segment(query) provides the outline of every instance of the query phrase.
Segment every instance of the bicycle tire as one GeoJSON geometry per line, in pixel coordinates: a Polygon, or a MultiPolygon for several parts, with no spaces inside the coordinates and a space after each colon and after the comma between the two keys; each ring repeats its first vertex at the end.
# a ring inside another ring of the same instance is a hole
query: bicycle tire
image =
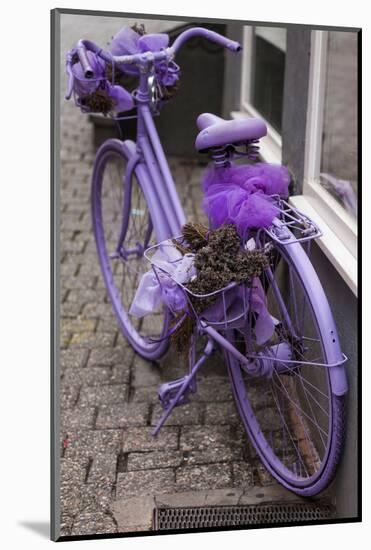
{"type": "MultiPolygon", "coordinates": [[[[303,364],[299,367],[277,370],[278,363],[271,362],[274,371],[270,378],[261,377],[253,378],[242,369],[241,364],[227,351],[225,355],[234,396],[244,427],[257,454],[269,472],[278,482],[291,491],[302,496],[313,496],[324,490],[333,479],[340,459],[345,435],[345,395],[335,395],[329,367],[314,367],[304,363],[308,358],[303,351],[303,364]],[[328,398],[327,409],[328,421],[325,415],[325,387],[328,398]],[[262,396],[268,405],[260,408],[262,396]],[[270,408],[272,402],[278,415],[274,415],[270,408]],[[287,401],[286,408],[280,406],[281,402],[287,401]],[[314,433],[316,421],[318,434],[314,433]],[[320,455],[319,450],[323,445],[323,450],[320,455]],[[278,377],[282,382],[276,384],[278,377]],[[318,387],[315,387],[316,376],[318,387]]],[[[290,253],[285,247],[277,245],[275,249],[276,265],[274,277],[281,262],[285,264],[282,271],[295,279],[295,290],[300,287],[309,307],[304,312],[310,313],[311,320],[306,316],[302,321],[303,332],[315,329],[319,342],[310,344],[318,352],[321,348],[323,356],[320,362],[326,363],[329,347],[338,344],[323,324],[320,312],[316,310],[315,300],[312,299],[313,288],[307,281],[319,280],[312,265],[307,258],[305,269],[311,269],[305,283],[300,274],[301,266],[296,265],[292,260],[290,253]],[[330,341],[325,341],[328,333],[330,341]],[[309,328],[310,321],[315,325],[309,328]]],[[[278,291],[273,283],[268,290],[265,284],[268,310],[271,314],[272,302],[278,299],[278,291]]],[[[241,344],[236,331],[229,331],[228,339],[236,346],[241,344]]],[[[275,330],[288,339],[287,332],[279,318],[275,330]]],[[[286,309],[290,311],[294,308],[287,304],[290,294],[281,271],[281,279],[286,286],[286,309]]],[[[295,320],[295,331],[300,323],[295,320]]],[[[296,294],[296,308],[299,302],[296,294]]],[[[259,360],[258,352],[255,362],[259,360]]],[[[273,315],[278,313],[275,309],[273,315]]]]}
{"type": "Polygon", "coordinates": [[[129,159],[123,143],[117,139],[108,139],[98,150],[94,164],[92,181],[91,200],[92,223],[99,260],[104,281],[114,312],[123,335],[137,352],[147,360],[157,360],[166,352],[169,343],[166,337],[168,322],[168,312],[163,308],[160,313],[150,314],[144,318],[138,319],[128,313],[142,273],[151,268],[143,255],[144,249],[157,242],[157,228],[153,226],[150,206],[145,194],[145,188],[136,169],[130,180],[125,182],[125,172],[129,159]],[[119,240],[122,244],[120,256],[113,259],[119,240]],[[109,188],[108,176],[110,177],[112,189],[109,188]],[[136,248],[137,252],[127,253],[136,248]]]}

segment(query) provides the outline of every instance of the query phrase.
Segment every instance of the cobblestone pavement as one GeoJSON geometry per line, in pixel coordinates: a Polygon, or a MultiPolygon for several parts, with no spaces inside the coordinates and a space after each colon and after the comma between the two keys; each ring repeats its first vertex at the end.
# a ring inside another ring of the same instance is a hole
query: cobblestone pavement
{"type": "MultiPolygon", "coordinates": [[[[172,348],[158,365],[147,362],[133,352],[119,331],[108,301],[100,273],[91,227],[89,203],[90,181],[94,154],[92,130],[87,117],[78,112],[74,106],[65,102],[62,107],[61,148],[61,254],[60,258],[61,292],[60,358],[61,372],[61,535],[74,535],[117,532],[117,524],[111,510],[115,500],[143,495],[236,487],[241,488],[270,484],[272,480],[256,457],[244,433],[233,402],[226,371],[221,358],[216,356],[201,371],[198,393],[193,403],[177,409],[155,439],[149,434],[158,417],[157,390],[159,384],[183,375],[186,367],[172,348]]],[[[171,165],[189,218],[199,217],[200,188],[199,183],[202,167],[198,163],[171,159],[171,165]]]]}

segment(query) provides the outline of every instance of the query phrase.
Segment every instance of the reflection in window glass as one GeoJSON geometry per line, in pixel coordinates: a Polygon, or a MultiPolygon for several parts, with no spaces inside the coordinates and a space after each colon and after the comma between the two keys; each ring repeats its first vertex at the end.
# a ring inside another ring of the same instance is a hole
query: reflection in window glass
{"type": "Polygon", "coordinates": [[[255,62],[253,67],[252,82],[252,102],[254,106],[273,127],[281,134],[282,124],[282,113],[286,42],[286,29],[263,27],[256,27],[254,37],[254,58],[255,62]]]}
{"type": "Polygon", "coordinates": [[[326,85],[324,111],[322,144],[321,175],[320,181],[329,192],[351,213],[356,216],[357,210],[357,59],[357,34],[350,32],[329,32],[328,47],[326,85]]]}

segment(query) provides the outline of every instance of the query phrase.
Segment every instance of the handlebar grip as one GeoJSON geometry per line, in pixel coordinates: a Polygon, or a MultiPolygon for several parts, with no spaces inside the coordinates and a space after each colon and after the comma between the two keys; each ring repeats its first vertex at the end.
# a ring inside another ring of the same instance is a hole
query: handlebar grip
{"type": "Polygon", "coordinates": [[[82,41],[79,41],[76,48],[79,59],[83,69],[85,78],[88,79],[92,79],[94,76],[94,72],[89,62],[87,55],[87,51],[82,41]]]}
{"type": "Polygon", "coordinates": [[[171,47],[174,54],[177,52],[186,41],[197,36],[204,37],[204,38],[216,43],[223,47],[236,52],[242,50],[241,45],[237,42],[233,41],[214,31],[201,27],[194,27],[186,30],[177,37],[171,47]]]}
{"type": "Polygon", "coordinates": [[[242,49],[241,45],[237,42],[233,41],[214,31],[210,30],[206,30],[206,32],[204,35],[205,38],[218,44],[232,51],[238,52],[242,49]]]}

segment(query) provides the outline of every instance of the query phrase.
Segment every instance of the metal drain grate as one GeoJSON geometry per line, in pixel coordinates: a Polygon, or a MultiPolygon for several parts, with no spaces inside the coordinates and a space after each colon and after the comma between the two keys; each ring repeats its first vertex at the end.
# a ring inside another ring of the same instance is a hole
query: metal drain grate
{"type": "Polygon", "coordinates": [[[188,507],[180,507],[174,508],[168,507],[154,509],[154,530],[170,530],[220,527],[264,524],[287,523],[322,520],[331,518],[331,507],[326,504],[309,504],[294,503],[290,504],[279,504],[232,506],[188,507]]]}

